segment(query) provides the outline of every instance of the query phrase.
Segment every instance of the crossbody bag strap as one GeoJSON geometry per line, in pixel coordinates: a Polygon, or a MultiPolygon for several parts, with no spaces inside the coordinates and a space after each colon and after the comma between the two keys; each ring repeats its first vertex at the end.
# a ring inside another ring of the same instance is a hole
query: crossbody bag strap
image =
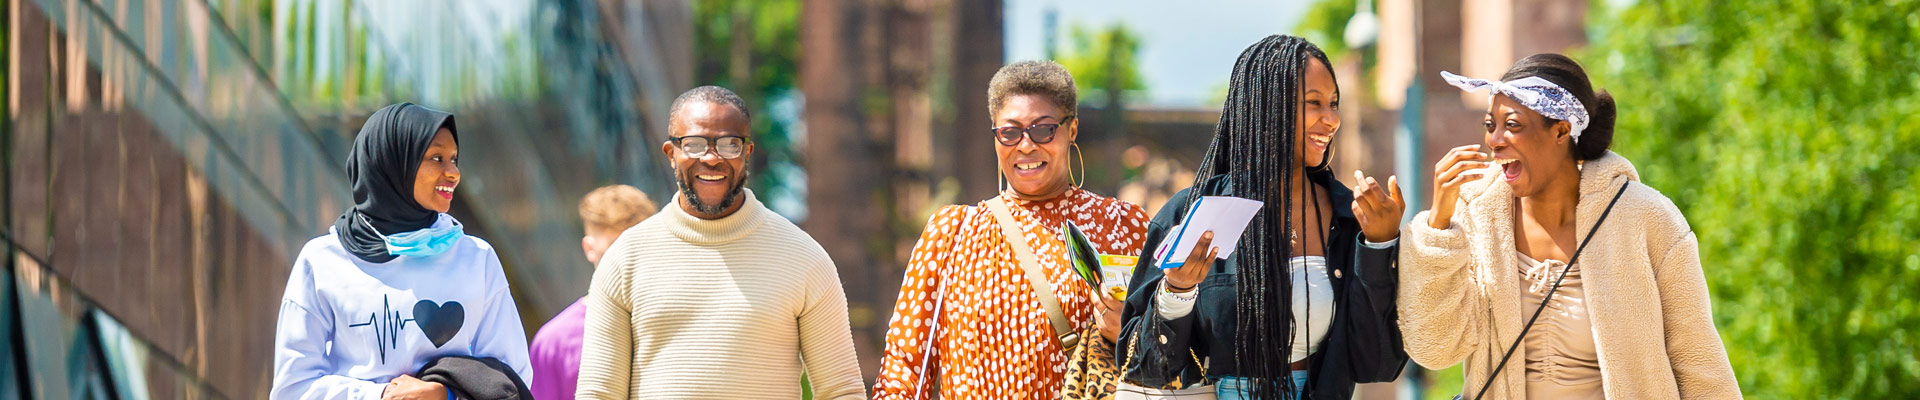
{"type": "Polygon", "coordinates": [[[1034,295],[1041,303],[1049,317],[1056,338],[1064,349],[1077,343],[1077,331],[1072,328],[1051,285],[1023,233],[1002,198],[987,200],[987,207],[997,219],[1006,242],[1013,248],[1017,261],[1022,267],[1031,285],[1034,295]]]}
{"type": "Polygon", "coordinates": [[[1569,260],[1550,289],[1543,297],[1542,302],[1527,322],[1518,336],[1489,376],[1488,380],[1473,399],[1478,400],[1485,396],[1500,372],[1520,345],[1523,344],[1525,336],[1541,314],[1574,264],[1579,258],[1584,249],[1594,238],[1598,230],[1631,183],[1631,179],[1621,187],[1600,216],[1569,260]]]}

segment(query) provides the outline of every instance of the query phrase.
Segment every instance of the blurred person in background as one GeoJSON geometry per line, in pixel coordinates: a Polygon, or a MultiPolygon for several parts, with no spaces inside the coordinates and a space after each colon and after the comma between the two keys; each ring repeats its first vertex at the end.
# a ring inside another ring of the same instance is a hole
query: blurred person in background
{"type": "MultiPolygon", "coordinates": [[[[529,383],[534,395],[541,399],[574,399],[578,380],[581,350],[585,332],[586,301],[584,296],[544,324],[535,335],[530,345],[531,365],[539,378],[529,383]]],[[[659,208],[639,189],[626,185],[609,185],[593,190],[582,199],[578,211],[584,227],[584,236],[580,240],[589,266],[597,266],[601,257],[622,232],[654,214],[659,208]]]]}
{"type": "MultiPolygon", "coordinates": [[[[1099,337],[1078,338],[1079,343],[1109,352],[1118,331],[1120,301],[1101,294],[1073,272],[1059,230],[1069,220],[1085,232],[1097,252],[1118,255],[1136,255],[1148,220],[1141,206],[1082,190],[1073,178],[1085,165],[1073,166],[1078,148],[1077,92],[1071,75],[1062,65],[1049,61],[1021,61],[1001,68],[989,83],[987,104],[994,126],[980,131],[980,138],[993,144],[998,159],[995,167],[1005,181],[999,195],[972,206],[950,205],[939,210],[929,220],[912,252],[886,338],[883,366],[875,388],[878,399],[910,399],[938,397],[954,399],[1060,399],[1071,349],[1058,338],[1088,324],[1098,326],[1099,337]],[[1046,285],[1035,285],[1012,241],[1020,241],[1046,285]],[[1065,318],[1068,332],[1057,331],[1053,318],[1065,318]],[[1024,235],[1009,238],[1008,227],[1024,235]]],[[[1110,387],[1093,390],[1111,395],[1110,387]]]]}
{"type": "Polygon", "coordinates": [[[1442,73],[1446,81],[1469,92],[1490,88],[1490,103],[1484,118],[1485,144],[1456,147],[1435,165],[1432,208],[1418,213],[1408,225],[1399,306],[1408,355],[1426,368],[1443,369],[1465,362],[1465,394],[1502,398],[1598,399],[1603,398],[1666,399],[1740,398],[1740,391],[1714,323],[1696,239],[1685,217],[1666,196],[1642,183],[1630,161],[1608,150],[1614,136],[1615,103],[1605,90],[1596,91],[1581,66],[1563,55],[1548,53],[1519,59],[1497,82],[1442,73]]]}
{"type": "Polygon", "coordinates": [[[501,384],[517,385],[520,392],[531,376],[523,327],[494,247],[482,239],[464,234],[461,224],[446,213],[461,179],[456,125],[451,114],[403,102],[383,108],[371,115],[357,136],[345,166],[355,204],[338,218],[327,234],[309,241],[298,255],[288,279],[277,322],[271,399],[438,399],[455,397],[457,389],[441,382],[418,379],[422,368],[442,357],[464,356],[490,359],[512,371],[501,384]]]}

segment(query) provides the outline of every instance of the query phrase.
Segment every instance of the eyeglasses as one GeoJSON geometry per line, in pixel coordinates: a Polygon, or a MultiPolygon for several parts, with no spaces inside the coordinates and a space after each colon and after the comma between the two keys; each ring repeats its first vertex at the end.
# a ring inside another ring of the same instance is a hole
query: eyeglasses
{"type": "Polygon", "coordinates": [[[730,135],[713,138],[698,136],[691,136],[673,137],[668,139],[690,158],[704,158],[710,151],[715,152],[723,159],[735,159],[744,155],[749,140],[745,136],[730,135]]]}
{"type": "Polygon", "coordinates": [[[1020,143],[1022,136],[1029,138],[1035,144],[1045,144],[1051,142],[1062,125],[1075,117],[1070,116],[1063,119],[1057,124],[1034,124],[1024,128],[1009,126],[996,127],[991,129],[1000,144],[1008,146],[1013,146],[1020,143]]]}

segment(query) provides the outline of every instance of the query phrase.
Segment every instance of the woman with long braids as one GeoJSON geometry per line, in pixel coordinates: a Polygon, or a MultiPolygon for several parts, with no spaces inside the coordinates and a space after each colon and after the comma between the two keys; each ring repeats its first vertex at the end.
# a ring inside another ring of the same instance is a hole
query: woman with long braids
{"type": "Polygon", "coordinates": [[[1615,104],[1608,92],[1595,89],[1580,65],[1563,55],[1548,53],[1519,59],[1497,82],[1442,73],[1447,82],[1470,92],[1491,89],[1484,121],[1486,144],[1456,147],[1436,164],[1432,208],[1415,216],[1408,226],[1400,304],[1408,354],[1420,364],[1436,370],[1463,363],[1467,398],[1634,399],[1740,398],[1739,388],[1714,324],[1696,240],[1686,220],[1672,201],[1642,182],[1630,161],[1608,150],[1614,134],[1615,104]]]}
{"type": "Polygon", "coordinates": [[[1125,324],[1116,351],[1127,382],[1143,386],[1178,389],[1213,384],[1218,399],[1351,398],[1355,383],[1392,381],[1406,362],[1395,321],[1396,249],[1403,203],[1393,177],[1383,185],[1356,172],[1358,187],[1349,189],[1338,182],[1328,164],[1331,142],[1340,125],[1338,88],[1324,52],[1299,37],[1274,35],[1246,49],[1236,62],[1222,115],[1193,186],[1176,194],[1149,224],[1147,238],[1124,311],[1125,324]],[[1152,256],[1200,196],[1233,196],[1265,202],[1230,257],[1217,262],[1211,232],[1205,232],[1183,265],[1163,271],[1152,256]]]}

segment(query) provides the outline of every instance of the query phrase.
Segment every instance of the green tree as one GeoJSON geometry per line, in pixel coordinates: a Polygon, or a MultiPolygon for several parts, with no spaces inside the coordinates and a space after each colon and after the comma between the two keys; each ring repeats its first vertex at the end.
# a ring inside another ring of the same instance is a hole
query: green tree
{"type": "Polygon", "coordinates": [[[1354,0],[1321,0],[1314,3],[1303,16],[1294,30],[1295,34],[1310,41],[1319,47],[1333,60],[1338,60],[1343,58],[1348,48],[1344,38],[1347,25],[1355,14],[1357,6],[1354,0]]]}
{"type": "Polygon", "coordinates": [[[1070,49],[1057,60],[1074,76],[1077,88],[1082,93],[1095,93],[1112,89],[1123,91],[1143,91],[1147,89],[1138,68],[1137,55],[1142,43],[1140,36],[1122,23],[1116,23],[1104,28],[1090,28],[1076,24],[1069,29],[1070,49]]]}
{"type": "MultiPolygon", "coordinates": [[[[1347,27],[1355,16],[1358,5],[1354,0],[1317,0],[1309,7],[1295,27],[1291,34],[1304,38],[1321,49],[1331,61],[1338,62],[1349,57],[1350,46],[1345,39],[1347,27]]],[[[1361,51],[1351,55],[1362,57],[1362,70],[1370,70],[1375,64],[1371,52],[1361,51]]],[[[1222,82],[1214,91],[1214,101],[1223,103],[1227,92],[1228,82],[1222,82]]]]}
{"type": "MultiPolygon", "coordinates": [[[[1094,29],[1078,25],[1071,26],[1069,37],[1071,44],[1068,51],[1057,60],[1073,75],[1083,110],[1090,105],[1099,107],[1102,111],[1097,115],[1084,115],[1081,122],[1095,122],[1109,137],[1126,137],[1129,118],[1126,103],[1136,96],[1144,96],[1146,86],[1139,70],[1138,54],[1143,42],[1141,37],[1123,23],[1117,22],[1104,28],[1094,29]]],[[[1139,172],[1125,170],[1114,160],[1083,165],[1082,183],[1095,187],[1118,186],[1118,182],[1139,172]]],[[[1082,142],[1095,151],[1119,151],[1118,142],[1094,139],[1082,142]]]]}
{"type": "MultiPolygon", "coordinates": [[[[800,124],[797,111],[788,118],[773,111],[775,105],[784,102],[796,102],[800,95],[797,89],[799,28],[801,2],[796,0],[713,0],[693,2],[696,85],[716,85],[729,88],[741,96],[752,110],[755,147],[754,173],[749,184],[764,200],[797,196],[806,183],[793,178],[787,171],[796,171],[799,152],[793,130],[800,124]]],[[[772,202],[778,211],[790,211],[777,208],[780,202],[772,202]]]]}
{"type": "Polygon", "coordinates": [[[1920,362],[1915,359],[1920,313],[1920,133],[1920,17],[1920,5],[1912,1],[1843,2],[1739,0],[1707,1],[1643,1],[1616,12],[1593,12],[1594,46],[1578,55],[1597,84],[1616,95],[1619,113],[1614,150],[1635,161],[1644,181],[1671,197],[1685,212],[1701,243],[1701,257],[1713,296],[1716,322],[1743,390],[1750,396],[1788,398],[1896,398],[1920,393],[1920,362]]]}

